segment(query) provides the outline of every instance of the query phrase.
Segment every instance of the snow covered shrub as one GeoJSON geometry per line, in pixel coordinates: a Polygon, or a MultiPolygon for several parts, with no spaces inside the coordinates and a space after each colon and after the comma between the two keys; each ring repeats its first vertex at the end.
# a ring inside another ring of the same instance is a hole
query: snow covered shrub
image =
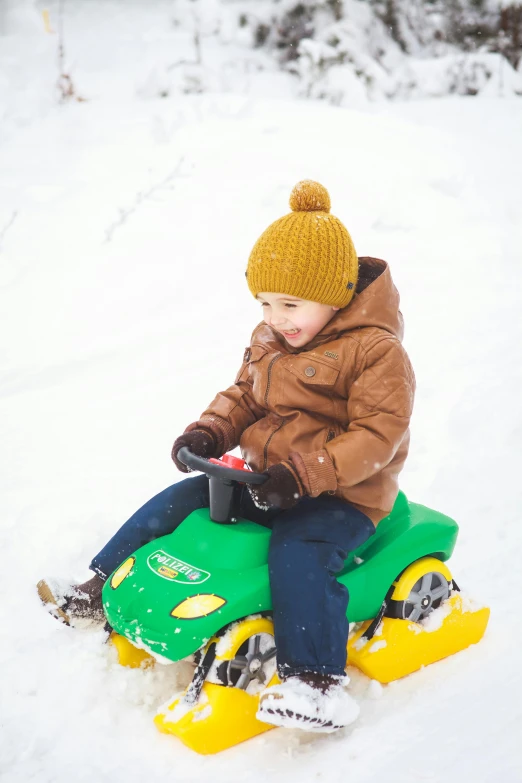
{"type": "Polygon", "coordinates": [[[521,79],[513,68],[515,51],[521,55],[514,43],[519,41],[517,6],[510,6],[510,14],[505,15],[504,25],[508,31],[503,45],[498,34],[499,16],[486,0],[452,0],[448,2],[417,0],[344,0],[342,19],[315,31],[313,40],[307,37],[300,41],[297,61],[286,66],[299,76],[301,95],[324,99],[335,105],[350,105],[364,98],[416,98],[440,96],[449,94],[476,95],[487,92],[497,95],[522,95],[521,79]],[[503,57],[512,51],[511,64],[503,57]]]}
{"type": "MultiPolygon", "coordinates": [[[[132,73],[119,80],[123,90],[129,82],[140,97],[154,99],[212,91],[301,96],[321,99],[336,105],[350,106],[368,100],[429,97],[449,94],[476,95],[519,95],[522,75],[522,0],[164,0],[156,5],[126,0],[105,0],[97,5],[89,0],[0,0],[0,103],[23,118],[28,100],[45,104],[80,99],[75,84],[83,67],[80,89],[87,96],[96,95],[102,86],[99,74],[85,74],[85,63],[91,62],[83,40],[90,40],[92,52],[102,41],[135,48],[132,73]],[[20,45],[30,56],[31,68],[17,68],[20,45]],[[135,31],[134,18],[143,5],[148,25],[135,31]],[[47,9],[52,23],[44,25],[43,17],[47,9]]],[[[99,65],[100,74],[115,59],[112,50],[99,65]]]]}
{"type": "Polygon", "coordinates": [[[522,53],[522,5],[510,2],[505,3],[489,0],[369,0],[371,8],[379,19],[383,22],[393,38],[405,53],[417,56],[444,56],[456,49],[467,52],[489,51],[503,54],[516,69],[522,53]]]}
{"type": "Polygon", "coordinates": [[[297,59],[299,55],[298,52],[300,42],[304,39],[313,37],[314,33],[314,26],[313,22],[314,14],[314,8],[303,3],[299,2],[294,6],[287,10],[278,21],[275,28],[275,45],[282,53],[281,59],[283,62],[297,59]]]}
{"type": "Polygon", "coordinates": [[[499,28],[499,49],[516,69],[522,61],[522,5],[518,4],[514,4],[501,9],[500,13],[499,28]]]}
{"type": "Polygon", "coordinates": [[[518,74],[500,54],[484,53],[451,55],[439,58],[408,60],[397,74],[397,87],[393,97],[410,99],[428,97],[440,97],[450,94],[474,96],[479,94],[500,97],[511,95],[522,95],[522,74],[518,74]]]}
{"type": "Polygon", "coordinates": [[[404,56],[399,45],[390,39],[383,22],[373,14],[368,4],[357,0],[345,0],[343,19],[327,26],[316,36],[316,40],[302,40],[299,47],[299,59],[293,69],[300,77],[302,94],[309,97],[322,98],[336,105],[352,105],[354,101],[392,96],[396,90],[395,69],[402,65],[404,56]]]}
{"type": "Polygon", "coordinates": [[[279,61],[284,64],[298,59],[300,42],[305,39],[312,39],[326,26],[343,17],[343,0],[257,0],[251,3],[246,0],[241,3],[241,11],[238,18],[239,26],[250,29],[252,44],[256,47],[264,47],[275,53],[279,61]]]}
{"type": "Polygon", "coordinates": [[[384,25],[389,35],[399,46],[404,53],[419,55],[428,46],[433,54],[437,54],[433,50],[443,37],[444,19],[444,9],[437,0],[432,0],[428,2],[424,0],[369,0],[370,9],[384,25]]]}

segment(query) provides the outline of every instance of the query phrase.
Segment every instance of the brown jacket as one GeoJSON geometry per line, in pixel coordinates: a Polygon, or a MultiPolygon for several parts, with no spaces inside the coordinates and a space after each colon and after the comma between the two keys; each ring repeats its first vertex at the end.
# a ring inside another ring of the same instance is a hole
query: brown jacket
{"type": "Polygon", "coordinates": [[[186,432],[203,427],[209,429],[217,438],[222,454],[240,445],[243,457],[253,470],[261,472],[277,462],[291,459],[309,495],[315,497],[325,492],[338,496],[358,507],[376,523],[390,512],[398,492],[398,476],[407,456],[409,441],[409,424],[413,403],[415,383],[413,371],[402,344],[403,322],[399,307],[399,295],[392,281],[389,268],[383,260],[361,257],[357,295],[346,308],[339,310],[326,326],[303,348],[293,348],[264,321],[255,328],[234,385],[219,393],[198,421],[188,426],[186,432]]]}

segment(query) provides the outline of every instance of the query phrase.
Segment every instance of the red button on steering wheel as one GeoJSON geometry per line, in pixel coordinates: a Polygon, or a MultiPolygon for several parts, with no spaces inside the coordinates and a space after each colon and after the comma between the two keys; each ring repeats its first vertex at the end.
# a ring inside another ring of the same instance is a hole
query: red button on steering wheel
{"type": "Polygon", "coordinates": [[[219,459],[214,458],[210,458],[208,461],[214,464],[221,465],[240,470],[250,471],[244,459],[229,454],[225,454],[219,459]]]}

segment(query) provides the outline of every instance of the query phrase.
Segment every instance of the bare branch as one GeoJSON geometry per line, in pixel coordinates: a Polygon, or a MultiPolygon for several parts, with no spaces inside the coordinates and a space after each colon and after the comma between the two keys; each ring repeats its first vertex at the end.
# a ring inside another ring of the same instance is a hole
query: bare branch
{"type": "Polygon", "coordinates": [[[84,102],[85,99],[77,94],[70,74],[65,71],[65,43],[64,26],[65,0],[59,0],[58,11],[58,68],[59,74],[56,85],[59,91],[61,103],[74,99],[79,102],[84,102]]]}
{"type": "Polygon", "coordinates": [[[202,50],[201,43],[200,20],[198,13],[193,10],[193,22],[194,26],[193,33],[193,40],[195,56],[194,60],[180,60],[168,66],[166,70],[169,72],[182,65],[194,65],[198,66],[202,64],[202,50]]]}
{"type": "Polygon", "coordinates": [[[154,184],[146,190],[138,192],[135,196],[133,204],[126,208],[119,208],[119,219],[110,225],[105,232],[105,243],[109,243],[112,239],[114,234],[120,227],[126,223],[128,218],[137,211],[142,204],[153,197],[153,195],[167,186],[175,179],[179,177],[184,159],[183,156],[178,162],[175,168],[162,180],[154,184]]]}
{"type": "Polygon", "coordinates": [[[12,214],[8,221],[0,231],[0,254],[2,251],[2,246],[5,236],[14,223],[18,215],[18,211],[14,210],[12,214]]]}

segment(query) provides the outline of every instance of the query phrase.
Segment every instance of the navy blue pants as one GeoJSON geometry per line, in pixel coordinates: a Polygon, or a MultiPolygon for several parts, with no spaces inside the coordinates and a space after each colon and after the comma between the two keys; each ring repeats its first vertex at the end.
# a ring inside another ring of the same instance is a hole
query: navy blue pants
{"type": "MultiPolygon", "coordinates": [[[[330,495],[324,495],[316,498],[304,497],[291,509],[283,510],[276,508],[264,511],[256,507],[246,487],[237,485],[233,513],[272,528],[269,552],[269,570],[273,604],[273,612],[279,675],[285,677],[305,671],[343,675],[345,668],[348,631],[347,609],[349,597],[347,589],[336,580],[335,576],[342,568],[348,553],[362,544],[376,530],[371,520],[348,503],[330,495]]],[[[171,533],[193,510],[209,506],[209,483],[206,475],[198,475],[181,481],[166,489],[147,502],[126,522],[93,560],[90,568],[106,579],[118,565],[137,549],[155,538],[171,533]]]]}

